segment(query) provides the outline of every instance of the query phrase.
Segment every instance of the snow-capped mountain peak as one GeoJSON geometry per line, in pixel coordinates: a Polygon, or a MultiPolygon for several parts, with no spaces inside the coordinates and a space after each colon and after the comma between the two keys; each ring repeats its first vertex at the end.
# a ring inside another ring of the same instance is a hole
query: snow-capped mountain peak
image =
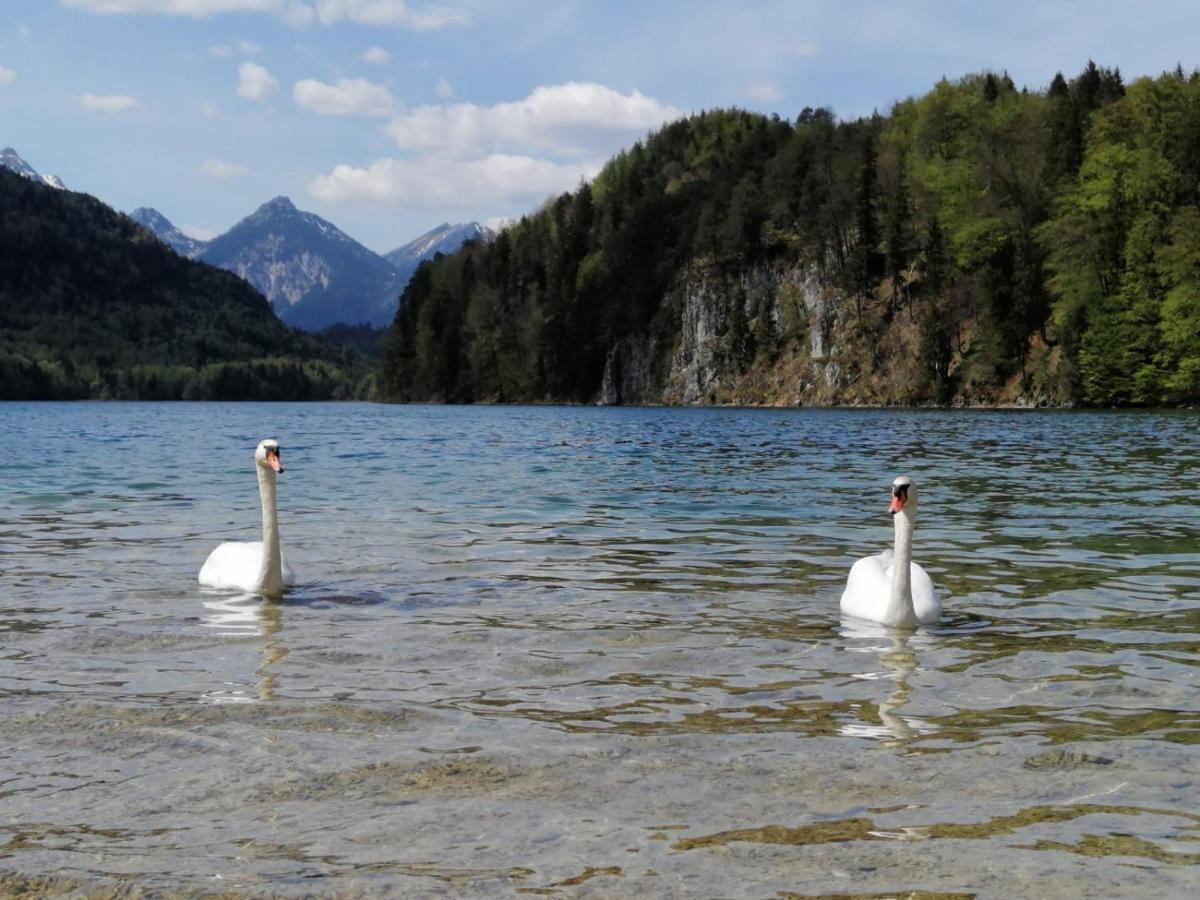
{"type": "Polygon", "coordinates": [[[432,258],[438,252],[448,254],[457,251],[462,244],[469,240],[492,240],[492,231],[477,222],[452,224],[443,223],[408,243],[384,255],[397,268],[414,270],[421,261],[432,258]]]}
{"type": "Polygon", "coordinates": [[[129,214],[131,218],[150,231],[179,254],[188,258],[196,258],[205,250],[206,243],[191,237],[177,227],[161,213],[151,207],[141,207],[129,214]]]}
{"type": "Polygon", "coordinates": [[[40,174],[19,155],[15,149],[8,147],[0,151],[0,166],[8,169],[24,177],[60,190],[65,189],[65,185],[57,176],[40,174]]]}

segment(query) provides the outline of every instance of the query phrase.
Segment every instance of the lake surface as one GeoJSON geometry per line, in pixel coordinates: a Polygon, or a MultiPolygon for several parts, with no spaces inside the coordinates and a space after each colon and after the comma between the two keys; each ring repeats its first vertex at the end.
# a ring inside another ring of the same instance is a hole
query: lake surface
{"type": "Polygon", "coordinates": [[[927,896],[1182,897],[1200,890],[1200,421],[1195,413],[696,410],[112,403],[0,405],[0,889],[300,895],[762,897],[927,892],[927,896]],[[939,626],[896,633],[839,619],[838,597],[851,562],[890,545],[889,481],[903,472],[921,487],[914,555],[939,585],[946,611],[939,626]],[[200,589],[195,574],[221,539],[256,540],[259,518],[252,449],[268,435],[283,444],[279,499],[284,551],[303,583],[280,604],[200,589]]]}

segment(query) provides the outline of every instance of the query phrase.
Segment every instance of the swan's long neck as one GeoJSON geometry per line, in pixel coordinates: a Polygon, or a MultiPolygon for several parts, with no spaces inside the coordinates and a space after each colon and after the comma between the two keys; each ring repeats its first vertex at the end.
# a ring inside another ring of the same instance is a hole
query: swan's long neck
{"type": "Polygon", "coordinates": [[[913,526],[912,513],[905,509],[894,514],[895,542],[890,593],[885,618],[888,623],[907,624],[915,623],[916,619],[911,590],[911,569],[913,526]]]}
{"type": "Polygon", "coordinates": [[[263,466],[257,466],[262,514],[263,536],[263,554],[258,580],[259,592],[266,595],[279,596],[283,594],[281,547],[278,526],[276,495],[276,474],[263,466]]]}

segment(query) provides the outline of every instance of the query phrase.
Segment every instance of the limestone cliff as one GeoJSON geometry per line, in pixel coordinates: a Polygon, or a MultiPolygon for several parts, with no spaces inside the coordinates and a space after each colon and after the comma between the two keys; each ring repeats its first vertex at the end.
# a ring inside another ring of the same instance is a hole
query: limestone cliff
{"type": "MultiPolygon", "coordinates": [[[[727,274],[707,264],[694,264],[662,301],[668,324],[662,333],[625,337],[608,351],[599,404],[873,405],[938,403],[938,390],[921,359],[920,326],[910,309],[898,301],[887,316],[878,316],[864,327],[857,300],[823,279],[817,265],[762,265],[727,274]]],[[[1054,356],[1042,345],[1033,346],[1027,376],[977,399],[985,404],[1052,405],[1066,401],[1049,390],[1029,389],[1032,374],[1054,364],[1054,356]]],[[[957,337],[951,367],[961,373],[967,363],[963,353],[974,323],[966,322],[957,337]]],[[[968,391],[959,403],[974,402],[968,391]]],[[[876,310],[882,305],[876,297],[869,305],[876,310]]]]}

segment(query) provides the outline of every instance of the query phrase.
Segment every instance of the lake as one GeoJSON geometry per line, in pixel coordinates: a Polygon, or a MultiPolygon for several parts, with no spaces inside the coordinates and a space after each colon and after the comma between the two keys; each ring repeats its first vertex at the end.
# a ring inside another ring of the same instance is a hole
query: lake
{"type": "Polygon", "coordinates": [[[927,892],[924,896],[1184,896],[1200,889],[1200,415],[1179,413],[404,407],[365,404],[0,404],[0,888],[53,892],[139,887],[151,892],[302,895],[764,897],[927,892]],[[890,546],[889,484],[906,473],[921,487],[913,557],[933,575],[946,607],[939,625],[906,633],[839,619],[838,598],[853,559],[890,546]],[[195,576],[209,551],[224,539],[259,539],[253,448],[262,437],[279,438],[287,470],[278,483],[283,551],[303,582],[281,604],[200,589],[195,576]]]}

